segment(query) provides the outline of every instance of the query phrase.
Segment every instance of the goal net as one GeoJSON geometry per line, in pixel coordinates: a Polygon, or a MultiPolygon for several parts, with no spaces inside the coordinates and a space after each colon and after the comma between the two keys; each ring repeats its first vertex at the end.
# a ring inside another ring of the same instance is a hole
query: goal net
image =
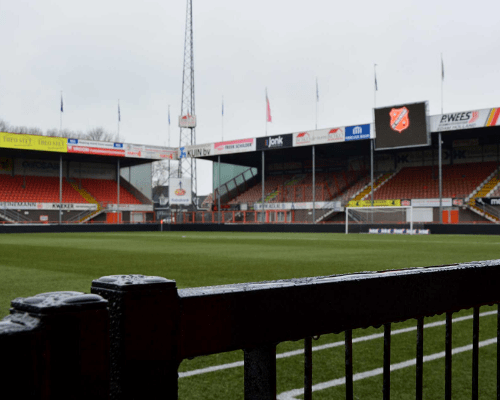
{"type": "Polygon", "coordinates": [[[413,208],[410,206],[400,206],[396,207],[384,206],[372,207],[345,207],[346,216],[345,225],[345,233],[365,232],[368,233],[368,228],[382,228],[399,229],[404,230],[400,233],[404,233],[413,234],[413,208]]]}

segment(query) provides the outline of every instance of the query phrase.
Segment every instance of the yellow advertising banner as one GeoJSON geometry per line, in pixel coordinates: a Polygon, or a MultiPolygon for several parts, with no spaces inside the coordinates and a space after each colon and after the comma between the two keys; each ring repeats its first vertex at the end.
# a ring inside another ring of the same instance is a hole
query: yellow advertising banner
{"type": "MultiPolygon", "coordinates": [[[[394,207],[401,206],[401,200],[399,199],[394,199],[392,200],[374,200],[373,205],[373,206],[380,207],[386,206],[389,207],[394,207]]],[[[363,200],[361,201],[349,201],[348,207],[367,207],[372,206],[371,201],[372,200],[363,200]]]]}
{"type": "Polygon", "coordinates": [[[46,151],[59,152],[67,153],[67,138],[62,138],[39,136],[35,135],[19,134],[0,132],[0,147],[5,148],[46,151]]]}

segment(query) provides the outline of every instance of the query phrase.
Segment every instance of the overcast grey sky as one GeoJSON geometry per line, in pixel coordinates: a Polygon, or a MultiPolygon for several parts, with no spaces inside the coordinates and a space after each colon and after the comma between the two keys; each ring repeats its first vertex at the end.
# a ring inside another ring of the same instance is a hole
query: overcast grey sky
{"type": "MultiPolygon", "coordinates": [[[[193,0],[195,84],[198,144],[220,140],[222,131],[221,103],[224,96],[224,139],[265,136],[265,90],[267,86],[273,120],[268,126],[268,134],[290,133],[315,128],[316,78],[319,85],[318,128],[371,122],[374,103],[374,62],[377,66],[377,106],[429,100],[431,114],[439,114],[441,107],[441,52],[445,61],[444,112],[450,112],[500,106],[499,1],[335,1],[265,1],[193,0]]],[[[179,138],[177,119],[180,112],[186,1],[133,0],[0,0],[0,118],[11,124],[47,129],[59,127],[60,91],[64,97],[63,128],[80,131],[99,126],[111,132],[117,132],[117,102],[120,98],[122,121],[120,127],[121,141],[134,143],[166,145],[168,132],[167,109],[171,108],[171,146],[177,146],[179,138]]],[[[210,164],[199,164],[198,186],[200,194],[208,193],[211,187],[210,164]]]]}

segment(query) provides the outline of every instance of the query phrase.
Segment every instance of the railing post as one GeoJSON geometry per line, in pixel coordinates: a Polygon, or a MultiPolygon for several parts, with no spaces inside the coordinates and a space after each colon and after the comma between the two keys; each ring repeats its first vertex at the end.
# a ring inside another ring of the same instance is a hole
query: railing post
{"type": "Polygon", "coordinates": [[[159,277],[151,277],[140,275],[116,275],[103,277],[93,281],[91,291],[108,299],[110,306],[111,364],[111,394],[113,399],[177,399],[178,385],[178,349],[179,299],[175,281],[159,277]]]}
{"type": "Polygon", "coordinates": [[[110,370],[109,347],[109,315],[107,307],[108,303],[100,296],[75,292],[52,292],[25,298],[18,298],[12,301],[11,315],[3,321],[18,323],[28,316],[39,320],[43,335],[38,340],[39,346],[33,346],[36,342],[31,341],[29,349],[19,349],[27,358],[21,360],[34,370],[29,374],[37,380],[31,388],[41,396],[28,398],[55,399],[109,399],[109,380],[110,370]]]}
{"type": "Polygon", "coordinates": [[[46,398],[48,394],[43,388],[42,382],[48,382],[44,375],[43,371],[48,371],[47,363],[47,359],[42,357],[42,351],[36,353],[36,349],[42,350],[45,342],[45,336],[43,331],[40,326],[40,320],[25,314],[14,314],[6,317],[0,321],[0,347],[2,350],[2,361],[0,364],[0,375],[3,381],[11,387],[15,389],[17,398],[22,399],[34,398],[41,399],[46,398]]]}
{"type": "Polygon", "coordinates": [[[276,399],[276,345],[272,344],[244,350],[244,400],[272,400],[276,399]]]}

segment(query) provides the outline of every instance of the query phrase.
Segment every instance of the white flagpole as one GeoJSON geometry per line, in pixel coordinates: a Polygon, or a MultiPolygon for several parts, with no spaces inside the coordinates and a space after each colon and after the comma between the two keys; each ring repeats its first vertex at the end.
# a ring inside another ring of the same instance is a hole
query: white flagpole
{"type": "Polygon", "coordinates": [[[319,97],[318,84],[318,80],[316,77],[316,119],[315,128],[317,131],[318,123],[318,107],[319,97]]]}
{"type": "Polygon", "coordinates": [[[221,127],[221,141],[224,141],[224,104],[223,95],[222,98],[222,110],[221,127]]]}
{"type": "Polygon", "coordinates": [[[374,64],[374,76],[375,80],[374,95],[374,108],[376,108],[376,93],[378,90],[377,78],[376,73],[376,68],[377,64],[374,64]]]}
{"type": "Polygon", "coordinates": [[[442,71],[441,88],[441,112],[443,115],[443,93],[444,75],[444,67],[443,56],[441,52],[441,61],[442,71]]]}
{"type": "MultiPolygon", "coordinates": [[[[168,146],[170,149],[170,105],[168,105],[168,146]]],[[[171,178],[171,166],[170,157],[168,160],[168,186],[170,186],[171,178]]],[[[170,204],[169,205],[170,207],[170,204]]]]}
{"type": "Polygon", "coordinates": [[[121,118],[120,105],[120,101],[118,98],[118,119],[117,124],[118,138],[120,134],[120,124],[121,118]]]}
{"type": "Polygon", "coordinates": [[[59,132],[61,136],[62,134],[62,122],[63,106],[63,93],[61,90],[61,99],[60,116],[60,128],[59,132]]]}
{"type": "Polygon", "coordinates": [[[269,107],[267,91],[267,86],[266,88],[266,92],[265,90],[266,98],[266,122],[265,133],[267,137],[267,133],[268,117],[269,107]]]}

